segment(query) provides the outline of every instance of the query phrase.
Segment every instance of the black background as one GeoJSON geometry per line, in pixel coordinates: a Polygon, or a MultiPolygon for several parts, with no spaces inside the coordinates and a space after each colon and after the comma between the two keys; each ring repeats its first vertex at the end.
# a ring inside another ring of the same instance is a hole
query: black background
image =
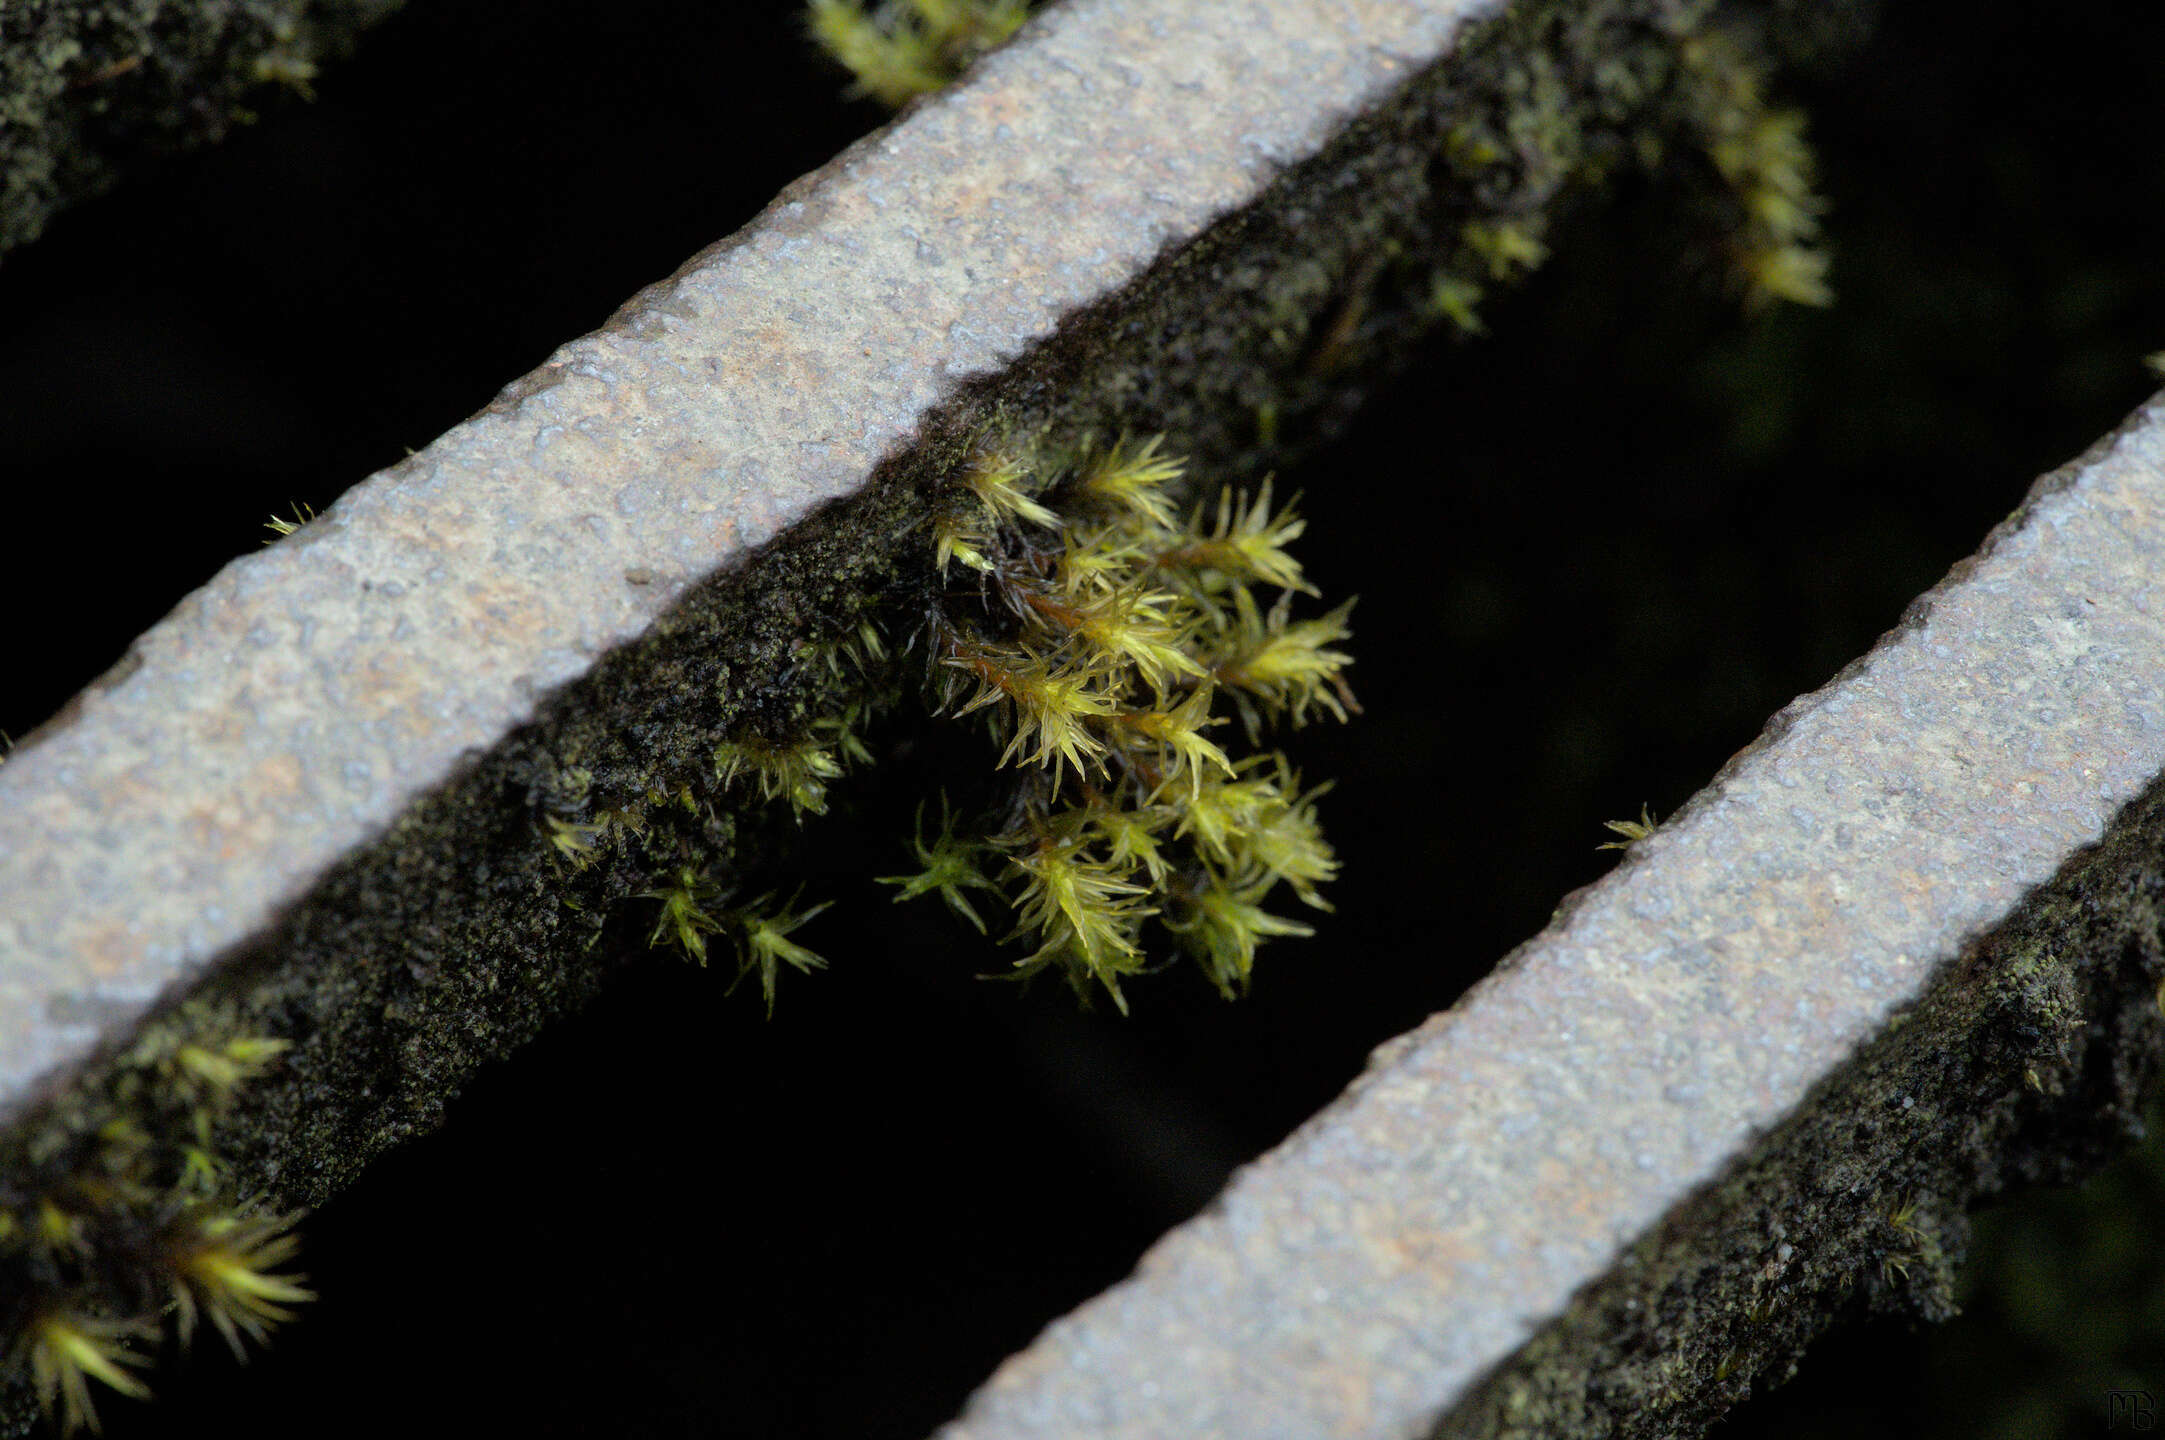
{"type": "MultiPolygon", "coordinates": [[[[972,978],[1002,958],[935,908],[895,910],[869,881],[898,857],[847,824],[817,831],[816,893],[843,901],[800,934],[834,969],[787,983],[773,1021],[716,975],[658,958],[463,1098],[444,1132],[394,1157],[307,1224],[308,1267],[325,1298],[244,1375],[209,1349],[160,1377],[158,1407],[106,1406],[110,1434],[263,1431],[921,1437],[1047,1320],[1121,1276],[1148,1242],[1340,1089],[1371,1046],[1442,1006],[1607,865],[1601,820],[1674,808],[1791,696],[1825,682],[2014,506],[2035,474],[2075,456],[2153,388],[2138,357],[2165,344],[2161,7],[1895,4],[1863,54],[1782,82],[1811,111],[1828,193],[1837,308],[1744,318],[1677,238],[1672,194],[1636,181],[1559,232],[1550,267],[1488,314],[1494,339],[1436,345],[1342,443],[1292,475],[1314,523],[1302,554],[1330,596],[1356,593],[1358,722],[1296,743],[1347,865],[1318,939],[1266,948],[1251,999],[1229,1006],[1185,969],[1134,986],[1132,1019],[972,978]]],[[[302,101],[268,94],[261,124],[76,210],[0,267],[1,598],[9,635],[0,729],[29,730],[294,501],[317,504],[439,433],[879,120],[805,49],[791,8],[621,0],[606,6],[418,0],[302,101]]],[[[1930,1345],[1992,1346],[1960,1328],[1931,1338],[1878,1323],[1732,1423],[1733,1432],[1881,1434],[1985,1434],[1993,1401],[1937,1384],[1930,1345]]],[[[907,815],[907,778],[870,783],[871,803],[907,815]]]]}

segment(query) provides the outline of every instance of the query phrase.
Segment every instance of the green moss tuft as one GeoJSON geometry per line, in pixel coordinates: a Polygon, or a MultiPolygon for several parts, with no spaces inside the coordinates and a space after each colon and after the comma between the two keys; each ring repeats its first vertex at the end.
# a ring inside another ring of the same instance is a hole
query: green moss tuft
{"type": "Polygon", "coordinates": [[[946,86],[980,54],[1006,41],[1030,14],[1030,0],[882,0],[868,6],[865,0],[809,0],[806,26],[823,52],[855,77],[850,92],[895,107],[946,86]]]}
{"type": "Polygon", "coordinates": [[[207,1318],[237,1352],[292,1316],[292,1307],[314,1297],[285,1267],[296,1252],[291,1216],[269,1216],[237,1194],[221,1151],[228,1121],[245,1088],[276,1068],[290,1045],[280,1038],[231,1032],[212,1042],[217,1017],[199,1013],[193,1038],[151,1037],[123,1057],[114,1094],[93,1129],[56,1148],[28,1171],[0,1178],[0,1335],[10,1336],[10,1362],[29,1378],[48,1414],[65,1431],[98,1427],[93,1384],[132,1399],[148,1398],[149,1386],[136,1374],[150,1362],[132,1346],[154,1342],[169,1315],[180,1342],[190,1340],[198,1318],[207,1318]]]}
{"type": "MultiPolygon", "coordinates": [[[[913,841],[916,872],[884,878],[906,899],[935,894],[982,934],[987,926],[968,890],[1004,898],[1026,951],[1010,974],[1062,973],[1082,995],[1101,990],[1126,1009],[1122,982],[1148,969],[1152,919],[1231,997],[1246,987],[1260,942],[1311,930],[1260,907],[1280,883],[1313,909],[1338,865],[1290,766],[1275,752],[1234,760],[1209,733],[1237,712],[1251,745],[1273,724],[1357,709],[1345,679],[1348,604],[1316,619],[1291,619],[1295,595],[1316,593],[1288,548],[1306,527],[1289,506],[1274,509],[1267,480],[1251,496],[1229,487],[1182,523],[1169,492],[1184,470],[1155,440],[1106,447],[983,443],[948,472],[890,599],[801,644],[807,687],[714,751],[714,780],[720,787],[794,823],[826,812],[843,756],[867,765],[885,743],[879,717],[902,707],[990,732],[975,801],[961,826],[943,794],[939,835],[913,841]],[[965,575],[944,579],[965,526],[970,537],[965,575]],[[1266,611],[1254,590],[1278,591],[1266,611]]],[[[741,875],[699,840],[703,805],[686,790],[682,806],[639,805],[595,812],[592,772],[566,763],[548,781],[541,818],[547,843],[582,877],[639,817],[632,861],[664,852],[678,857],[633,898],[657,902],[647,939],[705,964],[710,936],[727,932],[737,944],[740,979],[756,973],[770,1012],[782,968],[823,969],[824,959],[787,937],[826,906],[776,912],[767,898],[730,909],[741,875]]],[[[567,903],[607,910],[608,894],[567,903]]]]}

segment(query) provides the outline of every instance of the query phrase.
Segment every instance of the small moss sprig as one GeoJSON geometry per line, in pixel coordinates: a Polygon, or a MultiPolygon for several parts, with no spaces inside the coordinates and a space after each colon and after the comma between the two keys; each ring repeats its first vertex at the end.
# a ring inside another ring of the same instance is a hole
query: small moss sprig
{"type": "Polygon", "coordinates": [[[1280,884],[1305,906],[1328,909],[1318,887],[1336,875],[1337,861],[1315,820],[1314,797],[1276,751],[1232,758],[1219,733],[1233,712],[1252,745],[1271,727],[1358,709],[1346,680],[1349,604],[1308,620],[1292,618],[1295,597],[1316,593],[1289,549],[1306,528],[1294,503],[1275,505],[1268,481],[1250,493],[1229,487],[1181,520],[1170,492],[1183,470],[1153,439],[1059,457],[1025,446],[992,446],[962,468],[929,528],[933,564],[948,580],[925,626],[931,691],[943,714],[984,717],[1007,779],[971,824],[959,826],[943,802],[940,831],[913,843],[919,870],[887,878],[903,900],[935,893],[979,930],[985,928],[970,889],[1002,895],[1016,920],[1007,938],[1030,946],[1012,974],[1061,973],[1082,995],[1101,990],[1125,1010],[1122,982],[1149,967],[1151,922],[1189,953],[1228,997],[1245,989],[1261,942],[1312,930],[1263,907],[1280,884]]]}
{"type": "Polygon", "coordinates": [[[804,974],[826,967],[826,959],[788,936],[827,909],[834,902],[826,901],[801,910],[794,909],[795,900],[786,908],[776,906],[772,896],[763,896],[731,912],[731,927],[738,953],[738,983],[757,973],[767,1014],[773,1014],[780,971],[784,964],[804,974]]]}
{"type": "Polygon", "coordinates": [[[1546,261],[1548,213],[1562,190],[1601,184],[1626,163],[1653,172],[1678,152],[1695,158],[1683,171],[1709,183],[1728,282],[1752,312],[1783,302],[1819,306],[1831,303],[1827,255],[1817,244],[1826,204],[1815,189],[1815,166],[1801,111],[1777,108],[1767,98],[1767,67],[1743,39],[1724,31],[1707,30],[1678,36],[1664,84],[1641,93],[1615,130],[1590,130],[1571,116],[1575,98],[1547,70],[1526,70],[1518,103],[1498,113],[1466,116],[1443,136],[1439,151],[1453,178],[1453,206],[1470,199],[1471,213],[1454,213],[1440,229],[1424,307],[1429,317],[1468,337],[1485,331],[1480,307],[1498,291],[1522,280],[1546,261]]]}
{"type": "Polygon", "coordinates": [[[880,878],[879,883],[900,886],[896,901],[912,899],[937,893],[952,912],[982,934],[986,934],[986,923],[964,891],[976,889],[998,893],[999,887],[979,868],[983,855],[980,843],[956,837],[946,800],[942,797],[940,830],[929,843],[925,840],[922,808],[919,813],[918,835],[912,846],[919,869],[908,874],[880,878]]]}
{"type": "Polygon", "coordinates": [[[1604,828],[1619,838],[1595,846],[1598,851],[1614,850],[1627,852],[1640,841],[1652,835],[1659,827],[1659,821],[1643,802],[1638,820],[1611,820],[1603,822],[1604,828]]]}
{"type": "Polygon", "coordinates": [[[267,546],[298,532],[317,518],[313,507],[303,502],[294,502],[291,507],[291,518],[273,515],[265,523],[264,527],[272,532],[272,536],[261,543],[267,546]]]}
{"type": "Polygon", "coordinates": [[[150,1388],[134,1373],[150,1362],[130,1347],[154,1336],[155,1330],[138,1322],[122,1322],[90,1314],[72,1313],[57,1308],[41,1310],[31,1318],[22,1343],[35,1388],[46,1413],[68,1434],[86,1428],[96,1433],[100,1428],[90,1386],[92,1381],[130,1399],[149,1399],[150,1388]]]}
{"type": "Polygon", "coordinates": [[[774,1010],[781,967],[785,965],[805,973],[826,967],[826,959],[788,936],[828,908],[828,901],[800,910],[776,907],[770,894],[732,907],[723,888],[692,865],[680,866],[662,887],[640,896],[660,903],[648,943],[656,945],[670,944],[704,968],[708,961],[708,936],[722,935],[733,943],[738,961],[738,983],[756,973],[769,1016],[774,1010]]]}
{"type": "Polygon", "coordinates": [[[224,1039],[148,1039],[123,1069],[111,1112],[24,1175],[0,1182],[0,1336],[9,1337],[6,1361],[32,1382],[48,1412],[63,1432],[98,1428],[94,1386],[137,1400],[151,1393],[141,1373],[168,1314],[184,1347],[204,1320],[240,1355],[315,1296],[288,1268],[298,1249],[291,1216],[264,1212],[234,1196],[217,1144],[227,1117],[246,1087],[278,1063],[288,1043],[265,1035],[233,1034],[224,1039]]]}
{"type": "Polygon", "coordinates": [[[1030,0],[885,0],[868,5],[865,0],[809,0],[806,23],[815,42],[854,77],[852,95],[867,96],[892,108],[946,86],[979,55],[1005,42],[1030,14],[1030,0]]]}
{"type": "Polygon", "coordinates": [[[198,1206],[182,1213],[170,1228],[165,1254],[171,1269],[179,1338],[184,1345],[191,1341],[199,1318],[207,1318],[237,1358],[246,1359],[247,1343],[266,1344],[272,1328],[294,1318],[292,1307],[315,1299],[315,1294],[282,1268],[298,1254],[298,1239],[291,1231],[297,1217],[226,1211],[214,1206],[198,1206]]]}
{"type": "Polygon", "coordinates": [[[1765,100],[1765,74],[1738,42],[1717,31],[1684,39],[1679,48],[1679,90],[1687,127],[1737,204],[1730,240],[1730,270],[1748,308],[1757,310],[1782,301],[1812,306],[1830,305],[1834,296],[1827,282],[1828,256],[1815,245],[1826,203],[1816,194],[1813,155],[1805,137],[1805,117],[1800,110],[1774,108],[1765,100]]]}
{"type": "Polygon", "coordinates": [[[825,814],[827,806],[827,782],[842,776],[843,769],[833,750],[822,744],[815,734],[778,745],[754,734],[720,744],[714,752],[716,779],[725,787],[742,778],[755,785],[763,800],[786,800],[795,815],[825,814]]]}

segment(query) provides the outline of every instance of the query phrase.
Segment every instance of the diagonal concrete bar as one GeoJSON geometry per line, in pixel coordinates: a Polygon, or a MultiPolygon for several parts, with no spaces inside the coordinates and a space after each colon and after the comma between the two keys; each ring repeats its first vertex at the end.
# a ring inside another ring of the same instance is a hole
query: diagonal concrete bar
{"type": "Polygon", "coordinates": [[[1327,1437],[1695,1434],[1765,1375],[1777,1379],[1848,1296],[1943,1315],[1967,1203],[2014,1180],[2063,1175],[2116,1137],[2159,1055],[2165,916],[2165,396],[2080,460],[2039,482],[2023,508],[1838,680],[1791,705],[1693,801],[1454,1008],[1383,1047],[1346,1095],[1234,1181],[1207,1213],[1160,1241],[1131,1278],[1053,1325],[981,1390],[944,1440],[1166,1436],[1327,1437]]]}

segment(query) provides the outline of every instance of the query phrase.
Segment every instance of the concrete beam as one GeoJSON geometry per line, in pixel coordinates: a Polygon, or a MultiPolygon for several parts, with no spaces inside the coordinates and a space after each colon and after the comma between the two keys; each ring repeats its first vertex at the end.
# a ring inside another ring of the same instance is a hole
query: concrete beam
{"type": "Polygon", "coordinates": [[[2165,930],[2165,396],[2079,460],[2040,481],[2025,504],[1864,659],[1784,711],[1691,802],[1450,1011],[1384,1046],[1346,1095],[1234,1181],[1207,1213],[1161,1240],[1129,1280],[1056,1323],[994,1376],[943,1440],[1112,1437],[1662,1436],[1697,1433],[1764,1378],[1781,1379],[1807,1340],[1852,1296],[1944,1316],[1968,1204],[2014,1180],[2065,1176],[2133,1124],[2137,1092],[2158,1064],[2165,930]]]}

